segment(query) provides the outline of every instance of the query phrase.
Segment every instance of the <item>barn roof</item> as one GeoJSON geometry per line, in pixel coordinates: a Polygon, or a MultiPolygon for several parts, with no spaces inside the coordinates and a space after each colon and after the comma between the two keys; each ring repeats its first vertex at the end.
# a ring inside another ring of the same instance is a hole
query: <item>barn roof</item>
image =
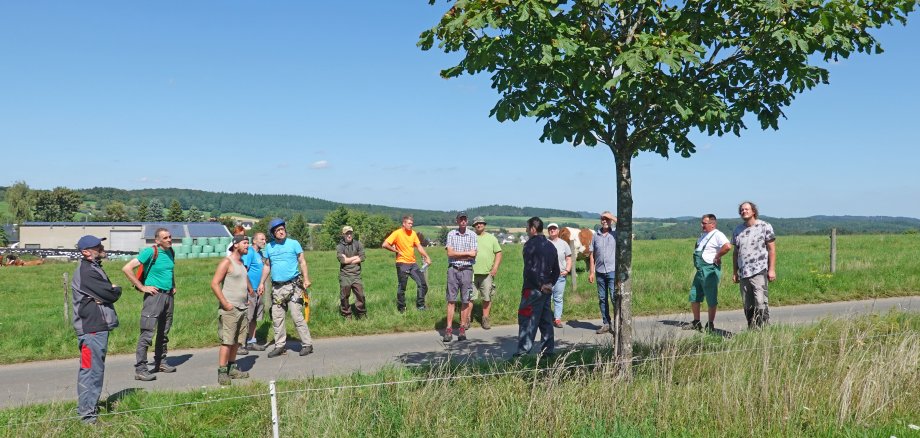
{"type": "Polygon", "coordinates": [[[169,230],[174,239],[189,237],[195,238],[200,237],[229,237],[231,234],[224,225],[218,222],[199,222],[195,223],[173,222],[27,222],[21,225],[27,227],[33,226],[36,227],[93,227],[97,226],[106,227],[120,226],[133,227],[143,227],[143,237],[146,239],[153,239],[155,231],[159,228],[165,228],[169,230]]]}

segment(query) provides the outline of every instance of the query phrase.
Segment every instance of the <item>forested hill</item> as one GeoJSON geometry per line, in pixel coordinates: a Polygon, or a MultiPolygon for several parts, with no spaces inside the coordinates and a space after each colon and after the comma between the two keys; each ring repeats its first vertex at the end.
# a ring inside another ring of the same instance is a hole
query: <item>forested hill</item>
{"type": "MultiPolygon", "coordinates": [[[[760,218],[772,224],[777,235],[828,235],[831,229],[836,228],[839,234],[920,233],[920,219],[904,217],[870,216],[814,216],[803,218],[774,218],[765,216],[760,218]]],[[[679,218],[669,219],[647,218],[636,218],[635,223],[635,234],[638,239],[662,239],[696,237],[700,231],[699,218],[679,218]]],[[[740,218],[718,219],[718,228],[730,237],[734,228],[741,223],[740,218]]]]}
{"type": "MultiPolygon", "coordinates": [[[[142,199],[149,200],[157,197],[165,206],[173,200],[178,200],[183,208],[197,207],[200,211],[209,212],[214,216],[230,212],[237,213],[259,218],[267,216],[283,216],[290,217],[296,214],[302,214],[307,221],[315,223],[322,222],[326,215],[340,205],[372,214],[382,214],[398,221],[406,214],[414,215],[416,225],[448,225],[452,223],[455,211],[447,212],[435,210],[410,209],[369,204],[344,204],[312,197],[293,195],[271,195],[244,193],[226,193],[174,188],[130,190],[95,187],[97,188],[75,190],[83,195],[85,201],[105,203],[115,201],[119,201],[127,205],[138,205],[142,199]]],[[[499,205],[468,208],[469,215],[510,216],[535,216],[580,217],[579,213],[565,210],[499,205]]]]}

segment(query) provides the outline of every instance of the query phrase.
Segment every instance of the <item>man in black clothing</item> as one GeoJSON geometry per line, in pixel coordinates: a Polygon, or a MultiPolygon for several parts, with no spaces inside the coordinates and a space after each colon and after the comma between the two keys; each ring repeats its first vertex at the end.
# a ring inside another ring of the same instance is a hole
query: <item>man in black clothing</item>
{"type": "Polygon", "coordinates": [[[541,333],[541,342],[540,353],[546,355],[554,354],[554,334],[552,322],[553,316],[550,305],[552,289],[560,274],[556,248],[543,234],[543,221],[537,217],[531,217],[527,223],[527,230],[530,237],[524,246],[523,253],[524,264],[523,273],[523,286],[521,300],[518,311],[519,329],[518,349],[514,356],[523,356],[531,351],[538,327],[541,333]]]}
{"type": "Polygon", "coordinates": [[[83,422],[91,424],[96,422],[98,414],[97,406],[103,384],[109,331],[118,326],[118,319],[113,305],[120,297],[122,293],[121,287],[114,285],[100,265],[106,255],[102,242],[105,238],[88,235],[79,239],[77,246],[82,256],[73,275],[72,288],[73,312],[73,325],[78,339],[80,351],[80,368],[77,381],[78,406],[77,410],[83,422]]]}

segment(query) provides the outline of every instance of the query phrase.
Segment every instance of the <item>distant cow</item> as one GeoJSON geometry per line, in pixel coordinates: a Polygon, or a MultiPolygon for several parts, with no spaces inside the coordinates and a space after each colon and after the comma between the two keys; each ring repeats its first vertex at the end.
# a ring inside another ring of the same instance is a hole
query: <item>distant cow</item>
{"type": "Polygon", "coordinates": [[[594,230],[587,228],[580,228],[564,227],[560,230],[559,237],[569,243],[572,253],[576,256],[576,260],[584,260],[586,265],[585,269],[589,270],[587,265],[591,249],[591,243],[595,234],[594,230]]]}
{"type": "Polygon", "coordinates": [[[20,266],[35,266],[42,265],[44,262],[44,258],[40,259],[22,262],[21,259],[19,262],[21,263],[20,266]]]}

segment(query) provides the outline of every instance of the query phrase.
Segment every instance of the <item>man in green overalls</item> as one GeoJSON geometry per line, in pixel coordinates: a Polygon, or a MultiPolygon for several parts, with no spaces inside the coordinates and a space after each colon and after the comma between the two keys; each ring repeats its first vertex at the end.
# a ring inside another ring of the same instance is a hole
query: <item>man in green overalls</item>
{"type": "Polygon", "coordinates": [[[716,216],[712,214],[706,214],[701,217],[701,235],[696,243],[693,255],[694,264],[696,271],[690,291],[689,298],[694,319],[689,325],[684,326],[685,329],[702,330],[700,318],[700,304],[705,296],[708,306],[708,322],[705,327],[708,332],[714,330],[714,321],[718,302],[717,297],[718,287],[721,277],[721,258],[731,250],[731,245],[725,235],[716,228],[717,224],[716,216]]]}

